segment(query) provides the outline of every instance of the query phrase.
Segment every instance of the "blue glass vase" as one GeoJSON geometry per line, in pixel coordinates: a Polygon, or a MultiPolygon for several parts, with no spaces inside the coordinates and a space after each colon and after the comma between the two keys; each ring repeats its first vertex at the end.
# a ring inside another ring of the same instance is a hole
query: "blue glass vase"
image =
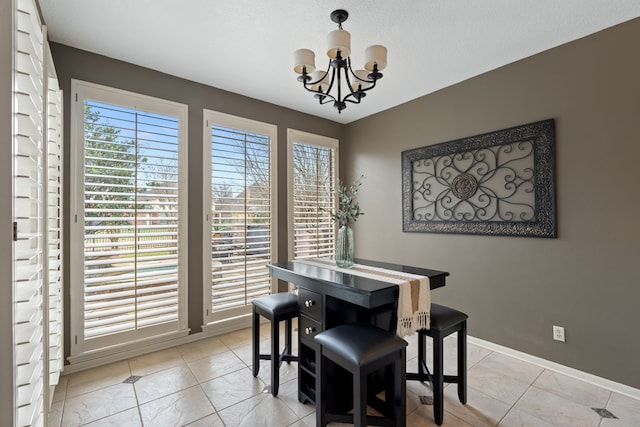
{"type": "Polygon", "coordinates": [[[336,265],[341,268],[351,268],[354,264],[354,241],[352,228],[347,225],[341,225],[338,231],[335,249],[335,257],[336,265]]]}

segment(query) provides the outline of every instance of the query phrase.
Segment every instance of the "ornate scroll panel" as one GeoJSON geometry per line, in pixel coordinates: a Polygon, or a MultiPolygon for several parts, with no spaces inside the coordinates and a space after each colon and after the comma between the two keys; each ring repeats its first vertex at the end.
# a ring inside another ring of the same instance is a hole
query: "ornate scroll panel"
{"type": "Polygon", "coordinates": [[[550,119],[525,125],[406,151],[402,153],[403,207],[403,231],[526,236],[535,237],[556,237],[554,165],[554,120],[550,119]]]}

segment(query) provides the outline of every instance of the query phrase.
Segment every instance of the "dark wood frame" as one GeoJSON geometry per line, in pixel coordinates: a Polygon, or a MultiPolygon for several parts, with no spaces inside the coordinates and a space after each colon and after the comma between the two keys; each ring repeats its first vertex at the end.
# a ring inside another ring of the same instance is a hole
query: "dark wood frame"
{"type": "Polygon", "coordinates": [[[403,232],[455,233],[556,238],[555,187],[555,158],[554,119],[542,121],[402,152],[403,232]],[[521,194],[534,194],[531,203],[515,203],[488,187],[489,180],[498,175],[498,171],[505,176],[496,188],[507,194],[509,189],[517,186],[521,194]],[[503,161],[519,150],[526,154],[514,161],[503,161]],[[496,204],[489,209],[481,207],[484,202],[496,204]],[[424,181],[416,180],[414,174],[423,174],[424,181]],[[510,206],[517,206],[520,211],[510,212],[510,206]],[[425,207],[417,206],[419,198],[425,207]],[[457,211],[461,205],[466,210],[457,211]]]}

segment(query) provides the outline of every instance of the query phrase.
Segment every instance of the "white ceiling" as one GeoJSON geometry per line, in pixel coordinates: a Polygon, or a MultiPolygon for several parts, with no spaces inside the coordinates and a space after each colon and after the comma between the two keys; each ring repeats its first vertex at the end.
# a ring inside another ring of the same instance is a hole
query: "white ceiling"
{"type": "Polygon", "coordinates": [[[347,123],[387,109],[512,62],[640,16],[640,0],[296,0],[39,0],[51,40],[60,43],[128,62],[342,123],[347,123]],[[388,48],[388,66],[384,71],[384,77],[359,105],[350,104],[340,115],[331,104],[321,105],[301,87],[292,68],[292,51],[304,47],[314,50],[318,69],[329,63],[326,54],[326,34],[337,27],[329,18],[330,12],[342,8],[349,12],[349,18],[342,27],[351,33],[352,60],[356,68],[362,68],[365,47],[380,43],[388,48]]]}

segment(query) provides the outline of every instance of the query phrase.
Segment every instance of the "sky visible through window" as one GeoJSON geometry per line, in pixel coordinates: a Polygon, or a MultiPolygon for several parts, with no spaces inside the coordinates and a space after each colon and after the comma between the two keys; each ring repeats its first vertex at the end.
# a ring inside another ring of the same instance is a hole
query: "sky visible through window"
{"type": "Polygon", "coordinates": [[[140,161],[137,170],[138,185],[145,186],[158,179],[158,175],[167,174],[167,168],[177,168],[178,158],[178,151],[176,147],[178,143],[179,125],[178,118],[94,101],[85,101],[85,137],[90,144],[92,135],[102,135],[103,138],[107,137],[109,141],[120,146],[131,145],[140,161]],[[147,160],[154,159],[153,163],[147,160]]]}

